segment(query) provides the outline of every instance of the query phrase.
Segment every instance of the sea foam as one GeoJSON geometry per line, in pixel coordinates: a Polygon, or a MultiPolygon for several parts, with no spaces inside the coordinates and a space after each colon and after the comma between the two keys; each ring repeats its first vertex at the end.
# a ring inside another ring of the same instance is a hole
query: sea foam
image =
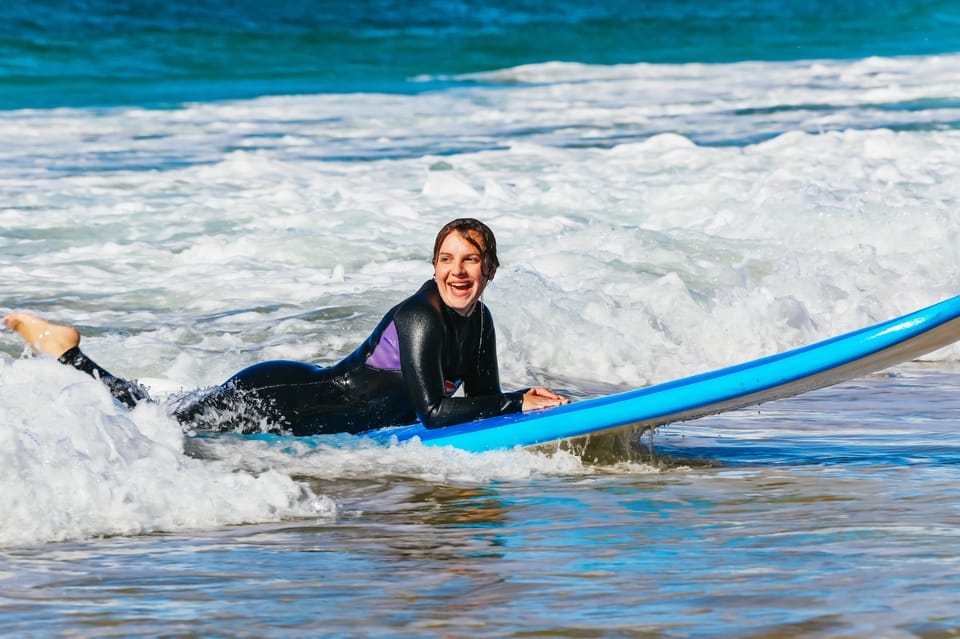
{"type": "Polygon", "coordinates": [[[96,536],[130,534],[188,528],[206,528],[248,522],[276,521],[294,517],[328,518],[336,514],[336,506],[330,499],[313,493],[310,488],[268,468],[256,473],[238,473],[184,456],[181,429],[156,405],[144,405],[131,412],[117,405],[99,382],[51,360],[0,361],[0,509],[4,514],[0,529],[0,545],[13,545],[96,536]]]}

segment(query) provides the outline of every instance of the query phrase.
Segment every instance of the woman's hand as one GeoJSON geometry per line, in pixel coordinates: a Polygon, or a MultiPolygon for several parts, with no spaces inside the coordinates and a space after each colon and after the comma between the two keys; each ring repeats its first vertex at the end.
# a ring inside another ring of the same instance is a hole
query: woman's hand
{"type": "Polygon", "coordinates": [[[554,407],[570,403],[571,400],[556,394],[548,389],[543,387],[532,388],[525,392],[523,396],[522,409],[524,412],[541,409],[554,407]]]}

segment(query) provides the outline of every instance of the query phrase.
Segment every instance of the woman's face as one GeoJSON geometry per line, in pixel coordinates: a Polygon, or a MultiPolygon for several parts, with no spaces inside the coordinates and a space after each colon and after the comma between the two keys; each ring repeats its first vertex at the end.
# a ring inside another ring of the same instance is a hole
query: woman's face
{"type": "Polygon", "coordinates": [[[471,314],[488,281],[493,279],[495,269],[485,275],[483,271],[483,261],[480,251],[473,244],[462,237],[459,232],[453,231],[442,242],[436,258],[435,267],[435,279],[443,302],[465,318],[471,314]]]}

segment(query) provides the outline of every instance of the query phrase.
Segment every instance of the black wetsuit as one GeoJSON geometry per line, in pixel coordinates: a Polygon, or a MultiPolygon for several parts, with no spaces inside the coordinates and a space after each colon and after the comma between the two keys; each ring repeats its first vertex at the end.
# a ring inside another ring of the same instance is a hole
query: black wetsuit
{"type": "MultiPolygon", "coordinates": [[[[389,311],[366,341],[342,362],[328,368],[292,361],[270,361],[248,367],[221,385],[199,396],[183,400],[174,413],[181,422],[204,429],[255,430],[282,428],[298,435],[345,432],[354,433],[389,425],[407,423],[419,418],[429,429],[522,410],[522,391],[503,393],[500,388],[494,326],[489,310],[481,302],[469,317],[462,317],[443,303],[435,282],[429,279],[418,292],[389,311]],[[462,383],[465,397],[451,397],[462,383]]],[[[87,358],[79,349],[71,349],[59,359],[102,380],[118,401],[130,406],[149,397],[145,389],[135,382],[114,377],[87,358]]]]}

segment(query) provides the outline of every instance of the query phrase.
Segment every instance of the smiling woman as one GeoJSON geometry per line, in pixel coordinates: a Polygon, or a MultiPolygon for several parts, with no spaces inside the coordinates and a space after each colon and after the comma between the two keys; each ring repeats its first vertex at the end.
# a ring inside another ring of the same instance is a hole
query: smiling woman
{"type": "MultiPolygon", "coordinates": [[[[542,387],[507,393],[501,392],[493,317],[480,298],[499,265],[494,234],[486,225],[472,218],[461,218],[448,223],[438,233],[433,250],[434,279],[423,284],[419,291],[390,310],[372,333],[351,355],[329,369],[294,361],[268,361],[246,368],[210,391],[177,398],[173,413],[182,423],[202,429],[253,431],[286,430],[298,435],[347,432],[352,433],[419,420],[429,429],[509,413],[554,407],[570,401],[542,387]],[[453,396],[462,385],[463,397],[453,396]]],[[[130,407],[149,399],[146,389],[134,381],[117,378],[90,360],[79,349],[80,335],[74,328],[52,324],[26,313],[12,313],[3,321],[37,351],[54,357],[103,381],[117,400],[130,407]]]]}
{"type": "Polygon", "coordinates": [[[435,272],[434,276],[442,301],[461,316],[470,317],[488,282],[493,279],[499,264],[496,251],[496,240],[489,227],[473,219],[466,218],[452,221],[443,227],[438,234],[434,247],[433,262],[435,272]]]}

